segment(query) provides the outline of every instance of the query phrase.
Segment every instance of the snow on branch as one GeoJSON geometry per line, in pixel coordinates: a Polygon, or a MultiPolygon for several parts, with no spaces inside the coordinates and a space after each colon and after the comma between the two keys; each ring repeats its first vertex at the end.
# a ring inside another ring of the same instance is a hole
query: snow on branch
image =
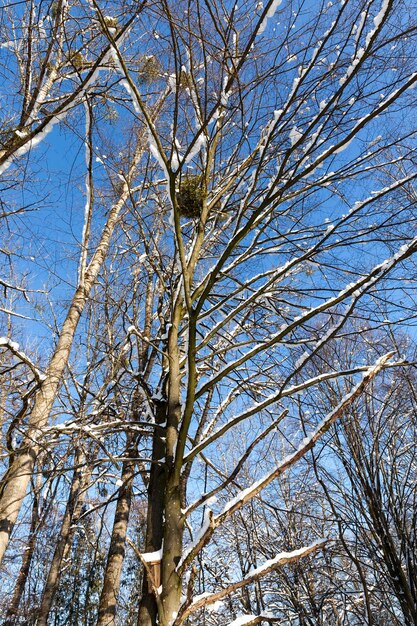
{"type": "MultiPolygon", "coordinates": [[[[158,162],[164,172],[168,181],[169,178],[168,161],[153,122],[152,116],[148,110],[134,81],[133,81],[122,54],[120,50],[120,40],[106,23],[106,18],[96,4],[97,11],[101,25],[109,40],[110,48],[110,55],[117,70],[123,78],[121,82],[122,85],[130,97],[137,116],[141,115],[148,131],[149,147],[151,153],[158,162]]],[[[166,93],[169,93],[169,88],[166,93]]]]}
{"type": "Polygon", "coordinates": [[[302,458],[315,446],[317,442],[362,393],[366,387],[388,362],[395,352],[389,352],[378,359],[375,364],[368,368],[364,373],[360,381],[322,421],[311,435],[303,439],[299,447],[285,458],[270,472],[244,490],[240,491],[234,498],[227,503],[221,512],[215,515],[210,511],[209,516],[206,516],[206,521],[201,528],[197,538],[187,550],[177,569],[182,573],[200,551],[210,540],[215,530],[219,526],[234,513],[255,497],[275,479],[302,458]]]}
{"type": "Polygon", "coordinates": [[[259,493],[277,477],[285,471],[314,447],[317,442],[330,428],[335,422],[344,412],[362,393],[365,388],[394,354],[394,352],[390,352],[378,359],[374,365],[367,369],[361,380],[322,421],[313,433],[304,439],[296,451],[285,457],[277,467],[273,471],[254,483],[246,489],[241,491],[235,498],[228,502],[221,513],[217,515],[215,519],[216,525],[221,523],[234,512],[259,493]]]}
{"type": "MultiPolygon", "coordinates": [[[[229,585],[215,593],[196,596],[191,604],[187,607],[182,607],[179,612],[178,618],[173,625],[180,624],[191,614],[222,599],[223,598],[263,577],[280,567],[298,560],[318,551],[327,543],[327,540],[321,539],[308,546],[288,552],[282,552],[278,554],[272,559],[266,561],[259,567],[253,570],[244,578],[229,585]]],[[[248,624],[252,623],[256,616],[251,616],[252,621],[236,622],[239,624],[248,624]]]]}
{"type": "Polygon", "coordinates": [[[265,9],[264,14],[257,33],[258,35],[263,33],[266,28],[267,24],[269,18],[272,18],[275,14],[278,8],[281,4],[283,0],[273,0],[269,4],[269,6],[265,9]]]}
{"type": "Polygon", "coordinates": [[[0,305],[0,312],[4,313],[4,314],[16,317],[20,319],[26,319],[24,320],[34,321],[34,318],[27,316],[7,308],[1,307],[0,305]]]}
{"type": "Polygon", "coordinates": [[[215,441],[240,422],[245,420],[276,403],[282,399],[303,391],[324,381],[350,375],[367,370],[367,366],[361,366],[344,371],[335,370],[320,374],[295,385],[290,386],[286,389],[281,387],[278,392],[273,393],[260,402],[254,404],[233,418],[199,442],[188,454],[184,459],[184,463],[188,462],[202,450],[215,441]]]}
{"type": "Polygon", "coordinates": [[[227,626],[253,626],[257,624],[262,622],[275,623],[278,621],[273,617],[269,614],[262,614],[260,615],[242,615],[238,617],[228,624],[227,626]]]}
{"type": "Polygon", "coordinates": [[[406,91],[414,88],[417,83],[417,72],[413,72],[402,85],[395,90],[387,97],[383,100],[378,105],[356,122],[356,123],[344,137],[334,145],[329,146],[313,161],[306,167],[302,174],[304,176],[311,173],[321,165],[326,159],[335,154],[341,153],[367,124],[381,114],[402,95],[406,91]]]}
{"type": "Polygon", "coordinates": [[[6,337],[0,337],[0,348],[3,347],[9,350],[16,358],[29,367],[38,383],[39,384],[46,379],[45,375],[39,370],[28,356],[24,352],[19,349],[19,344],[6,337]]]}
{"type": "Polygon", "coordinates": [[[261,615],[255,616],[257,615],[241,615],[227,625],[228,626],[252,626],[256,624],[267,619],[267,617],[261,615]]]}
{"type": "Polygon", "coordinates": [[[157,572],[153,570],[152,565],[156,563],[161,563],[157,557],[154,561],[145,557],[154,554],[160,554],[161,550],[157,551],[157,553],[146,553],[144,554],[139,551],[134,541],[127,537],[127,542],[141,562],[148,575],[148,580],[157,604],[159,611],[163,611],[162,605],[158,588],[160,580],[156,580],[158,577],[157,572]]]}
{"type": "Polygon", "coordinates": [[[408,258],[417,252],[417,237],[415,237],[407,243],[400,247],[394,255],[373,267],[368,273],[362,276],[355,282],[349,284],[341,290],[333,297],[313,308],[301,315],[296,317],[290,322],[281,326],[277,333],[273,335],[261,345],[257,345],[234,361],[228,364],[200,387],[196,392],[196,399],[200,398],[206,392],[231,372],[261,352],[263,352],[275,345],[285,337],[292,331],[313,318],[318,314],[328,310],[347,299],[348,297],[352,297],[357,300],[370,290],[369,289],[385,276],[400,262],[408,258]]]}
{"type": "Polygon", "coordinates": [[[203,523],[198,532],[193,542],[187,546],[177,567],[180,577],[188,565],[206,544],[208,540],[207,537],[210,538],[214,531],[216,526],[213,512],[207,508],[205,512],[203,523]]]}
{"type": "MultiPolygon", "coordinates": [[[[61,111],[60,113],[49,119],[46,123],[41,125],[34,130],[31,135],[28,134],[27,140],[8,157],[4,162],[0,164],[0,175],[4,173],[11,165],[15,159],[29,152],[43,141],[48,134],[52,131],[53,127],[64,119],[70,110],[70,105],[61,111]]],[[[24,138],[25,134],[21,133],[20,138],[24,138]]]]}
{"type": "Polygon", "coordinates": [[[393,6],[392,0],[383,0],[381,8],[379,12],[375,17],[373,21],[374,23],[374,27],[366,36],[365,47],[358,50],[353,59],[344,76],[340,78],[339,83],[342,87],[352,75],[354,71],[361,63],[372,46],[379,31],[382,27],[387,18],[389,13],[393,6]]]}
{"type": "Polygon", "coordinates": [[[24,289],[26,288],[13,284],[9,283],[2,279],[0,279],[0,285],[4,290],[6,295],[8,289],[22,293],[26,301],[28,301],[28,298],[27,293],[33,290],[24,289]]]}
{"type": "MultiPolygon", "coordinates": [[[[32,130],[25,128],[17,132],[17,137],[24,141],[17,147],[12,149],[10,153],[4,150],[0,151],[0,161],[4,158],[0,165],[0,176],[11,166],[15,159],[26,154],[42,142],[58,123],[64,120],[70,111],[77,105],[82,102],[89,89],[96,81],[101,71],[111,57],[112,49],[110,43],[100,54],[82,83],[51,113],[40,122],[37,127],[32,130]]],[[[135,18],[131,17],[115,36],[115,40],[119,45],[126,36],[135,18]]],[[[38,102],[39,107],[42,102],[38,102]]]]}
{"type": "Polygon", "coordinates": [[[241,469],[244,463],[258,444],[266,438],[278,425],[285,418],[288,413],[286,408],[274,421],[257,436],[247,448],[244,453],[240,458],[237,464],[225,481],[216,487],[210,492],[203,495],[186,509],[186,515],[188,515],[194,510],[206,502],[210,501],[222,490],[233,481],[234,481],[241,469]]]}
{"type": "Polygon", "coordinates": [[[87,265],[88,247],[90,232],[94,194],[93,187],[92,154],[92,113],[91,106],[87,98],[84,103],[85,113],[85,158],[87,170],[85,180],[85,191],[86,199],[84,211],[84,221],[81,239],[81,250],[78,271],[78,284],[82,285],[84,278],[87,265]]]}

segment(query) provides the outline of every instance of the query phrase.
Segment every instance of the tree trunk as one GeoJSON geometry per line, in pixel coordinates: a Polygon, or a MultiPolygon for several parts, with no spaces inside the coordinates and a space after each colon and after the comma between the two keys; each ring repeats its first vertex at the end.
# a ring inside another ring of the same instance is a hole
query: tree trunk
{"type": "MultiPolygon", "coordinates": [[[[166,484],[166,469],[163,463],[165,455],[165,428],[159,426],[155,430],[152,453],[152,463],[148,488],[148,501],[145,546],[145,552],[153,552],[158,550],[162,547],[163,533],[164,503],[166,484]]],[[[155,626],[158,614],[156,601],[152,588],[152,580],[151,582],[145,570],[142,585],[142,596],[140,601],[137,626],[155,626]]],[[[163,424],[166,420],[166,402],[160,402],[156,408],[156,424],[163,424]]]]}
{"type": "Polygon", "coordinates": [[[163,610],[163,614],[159,616],[159,626],[169,626],[174,620],[177,615],[180,604],[181,592],[181,580],[177,573],[177,566],[182,555],[183,517],[181,510],[180,495],[180,489],[175,480],[172,484],[168,484],[166,492],[165,521],[164,544],[162,570],[162,588],[161,601],[163,610]]]}
{"type": "Polygon", "coordinates": [[[127,447],[128,459],[123,462],[121,479],[123,483],[119,491],[106,567],[105,571],[103,587],[100,600],[98,616],[97,626],[114,626],[115,622],[117,604],[117,600],[120,584],[120,580],[125,553],[126,540],[129,516],[130,512],[134,477],[136,463],[135,458],[137,454],[135,445],[131,445],[127,447]]]}
{"type": "Polygon", "coordinates": [[[159,618],[158,625],[163,626],[169,626],[174,620],[179,610],[181,594],[181,580],[177,573],[177,569],[182,553],[183,527],[183,515],[181,509],[181,465],[175,463],[179,450],[179,445],[178,433],[182,415],[181,391],[180,354],[178,343],[178,336],[179,326],[182,314],[181,308],[177,305],[168,338],[168,349],[170,368],[168,392],[167,427],[166,440],[166,463],[168,472],[164,508],[164,538],[162,562],[162,588],[160,597],[159,618]]]}
{"type": "Polygon", "coordinates": [[[14,626],[18,621],[18,614],[20,602],[23,594],[28,576],[36,542],[37,532],[37,527],[39,519],[38,506],[38,491],[35,489],[31,519],[30,532],[28,542],[23,554],[22,562],[13,593],[6,615],[6,616],[3,626],[14,626]]]}
{"type": "Polygon", "coordinates": [[[62,564],[65,560],[71,546],[71,540],[73,535],[73,531],[72,527],[75,520],[79,518],[84,497],[84,487],[88,484],[91,473],[89,467],[83,472],[83,466],[85,462],[85,455],[83,449],[78,449],[75,461],[75,468],[73,476],[69,495],[64,515],[60,532],[46,582],[44,588],[40,606],[38,612],[37,626],[47,626],[48,618],[56,592],[58,588],[62,568],[62,564]]]}

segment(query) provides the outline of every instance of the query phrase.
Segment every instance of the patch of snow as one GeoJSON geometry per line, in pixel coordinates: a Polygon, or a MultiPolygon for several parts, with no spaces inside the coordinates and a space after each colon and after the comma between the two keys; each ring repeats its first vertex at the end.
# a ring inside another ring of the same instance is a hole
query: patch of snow
{"type": "Polygon", "coordinates": [[[206,610],[209,612],[218,612],[223,608],[224,604],[222,601],[217,601],[210,605],[208,606],[206,610]]]}
{"type": "Polygon", "coordinates": [[[188,556],[194,549],[198,545],[199,541],[203,538],[206,532],[210,526],[213,515],[212,511],[208,507],[205,512],[203,523],[194,539],[191,543],[186,546],[181,559],[177,567],[177,571],[184,562],[188,556]]]}
{"type": "Polygon", "coordinates": [[[54,126],[64,119],[69,111],[69,107],[58,115],[53,118],[45,125],[43,129],[32,136],[32,139],[30,139],[21,147],[14,151],[13,155],[4,162],[0,167],[0,175],[10,166],[14,159],[23,155],[30,151],[43,141],[43,140],[52,130],[54,126]]]}
{"type": "Polygon", "coordinates": [[[289,134],[289,138],[291,143],[291,146],[293,146],[299,141],[303,134],[300,130],[298,130],[296,126],[293,126],[289,134]]]}
{"type": "Polygon", "coordinates": [[[205,147],[206,143],[206,139],[203,133],[201,133],[195,143],[192,149],[190,150],[185,159],[185,163],[187,163],[193,159],[200,151],[201,149],[205,147]]]}
{"type": "Polygon", "coordinates": [[[243,626],[252,622],[259,616],[253,615],[241,615],[227,625],[230,626],[243,626]]]}
{"type": "Polygon", "coordinates": [[[11,50],[15,49],[15,42],[13,41],[8,41],[0,44],[0,48],[11,49],[11,50]]]}
{"type": "Polygon", "coordinates": [[[268,19],[272,18],[275,14],[276,11],[281,4],[283,0],[274,0],[272,3],[260,25],[258,31],[258,35],[263,33],[265,30],[267,25],[268,19]]]}
{"type": "Polygon", "coordinates": [[[7,346],[11,349],[16,351],[19,350],[19,344],[16,342],[11,341],[9,338],[5,337],[0,337],[0,346],[7,346]]]}
{"type": "Polygon", "coordinates": [[[146,563],[160,561],[162,560],[163,548],[162,546],[160,549],[152,552],[144,553],[141,554],[142,560],[146,562],[146,563]]]}
{"type": "Polygon", "coordinates": [[[150,129],[148,131],[148,138],[149,148],[152,155],[158,162],[165,174],[167,180],[169,179],[168,172],[163,158],[156,143],[153,135],[150,129]]]}

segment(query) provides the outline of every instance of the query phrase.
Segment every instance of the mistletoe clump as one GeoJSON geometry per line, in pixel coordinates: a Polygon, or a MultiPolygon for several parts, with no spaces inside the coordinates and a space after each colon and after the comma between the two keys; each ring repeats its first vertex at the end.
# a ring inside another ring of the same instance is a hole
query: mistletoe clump
{"type": "Polygon", "coordinates": [[[203,187],[203,179],[202,175],[187,175],[181,180],[177,194],[177,199],[180,215],[187,218],[196,218],[200,217],[203,207],[205,197],[205,193],[203,187]]]}

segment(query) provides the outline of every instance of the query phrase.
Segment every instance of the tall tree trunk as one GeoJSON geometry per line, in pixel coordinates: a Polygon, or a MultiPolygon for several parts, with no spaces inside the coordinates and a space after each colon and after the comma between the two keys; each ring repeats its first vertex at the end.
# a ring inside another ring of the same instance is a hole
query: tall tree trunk
{"type": "Polygon", "coordinates": [[[137,455],[136,446],[128,443],[127,450],[127,454],[128,458],[123,462],[121,478],[123,484],[120,488],[117,503],[108,555],[99,607],[97,626],[114,626],[115,622],[118,595],[120,586],[120,580],[125,554],[126,540],[129,516],[131,507],[133,484],[136,463],[135,459],[137,455]]]}
{"type": "Polygon", "coordinates": [[[85,456],[84,451],[80,448],[77,452],[75,462],[75,468],[65,511],[60,532],[46,582],[44,588],[40,606],[38,611],[37,626],[46,626],[48,618],[56,592],[58,588],[62,566],[71,547],[71,540],[74,532],[72,528],[74,522],[80,515],[85,493],[84,488],[88,484],[91,474],[91,469],[83,467],[85,463],[85,456]]]}
{"type": "MultiPolygon", "coordinates": [[[[145,546],[145,552],[153,552],[158,550],[162,547],[163,533],[164,504],[166,484],[166,470],[163,460],[165,456],[165,428],[160,425],[166,422],[166,402],[159,402],[156,407],[156,422],[159,426],[155,430],[152,453],[152,463],[148,488],[148,501],[145,546]]],[[[140,602],[138,617],[138,626],[155,626],[158,613],[152,582],[145,570],[142,585],[142,596],[140,602]]]]}
{"type": "Polygon", "coordinates": [[[181,397],[180,352],[178,342],[179,327],[182,316],[182,307],[177,305],[174,314],[168,338],[168,352],[170,368],[168,386],[168,399],[166,445],[167,484],[165,492],[164,515],[164,539],[161,569],[162,590],[160,597],[159,618],[158,625],[163,626],[169,626],[175,618],[179,609],[181,594],[181,580],[177,572],[177,566],[182,556],[183,524],[183,515],[181,509],[181,465],[175,462],[178,455],[180,442],[178,436],[182,408],[181,397]]]}
{"type": "Polygon", "coordinates": [[[174,620],[177,615],[180,603],[181,593],[181,580],[177,572],[177,566],[180,560],[182,553],[183,523],[183,516],[181,511],[180,494],[180,487],[177,481],[174,479],[168,482],[166,491],[164,545],[162,568],[162,586],[161,601],[163,610],[158,623],[161,626],[169,626],[174,620]]]}

